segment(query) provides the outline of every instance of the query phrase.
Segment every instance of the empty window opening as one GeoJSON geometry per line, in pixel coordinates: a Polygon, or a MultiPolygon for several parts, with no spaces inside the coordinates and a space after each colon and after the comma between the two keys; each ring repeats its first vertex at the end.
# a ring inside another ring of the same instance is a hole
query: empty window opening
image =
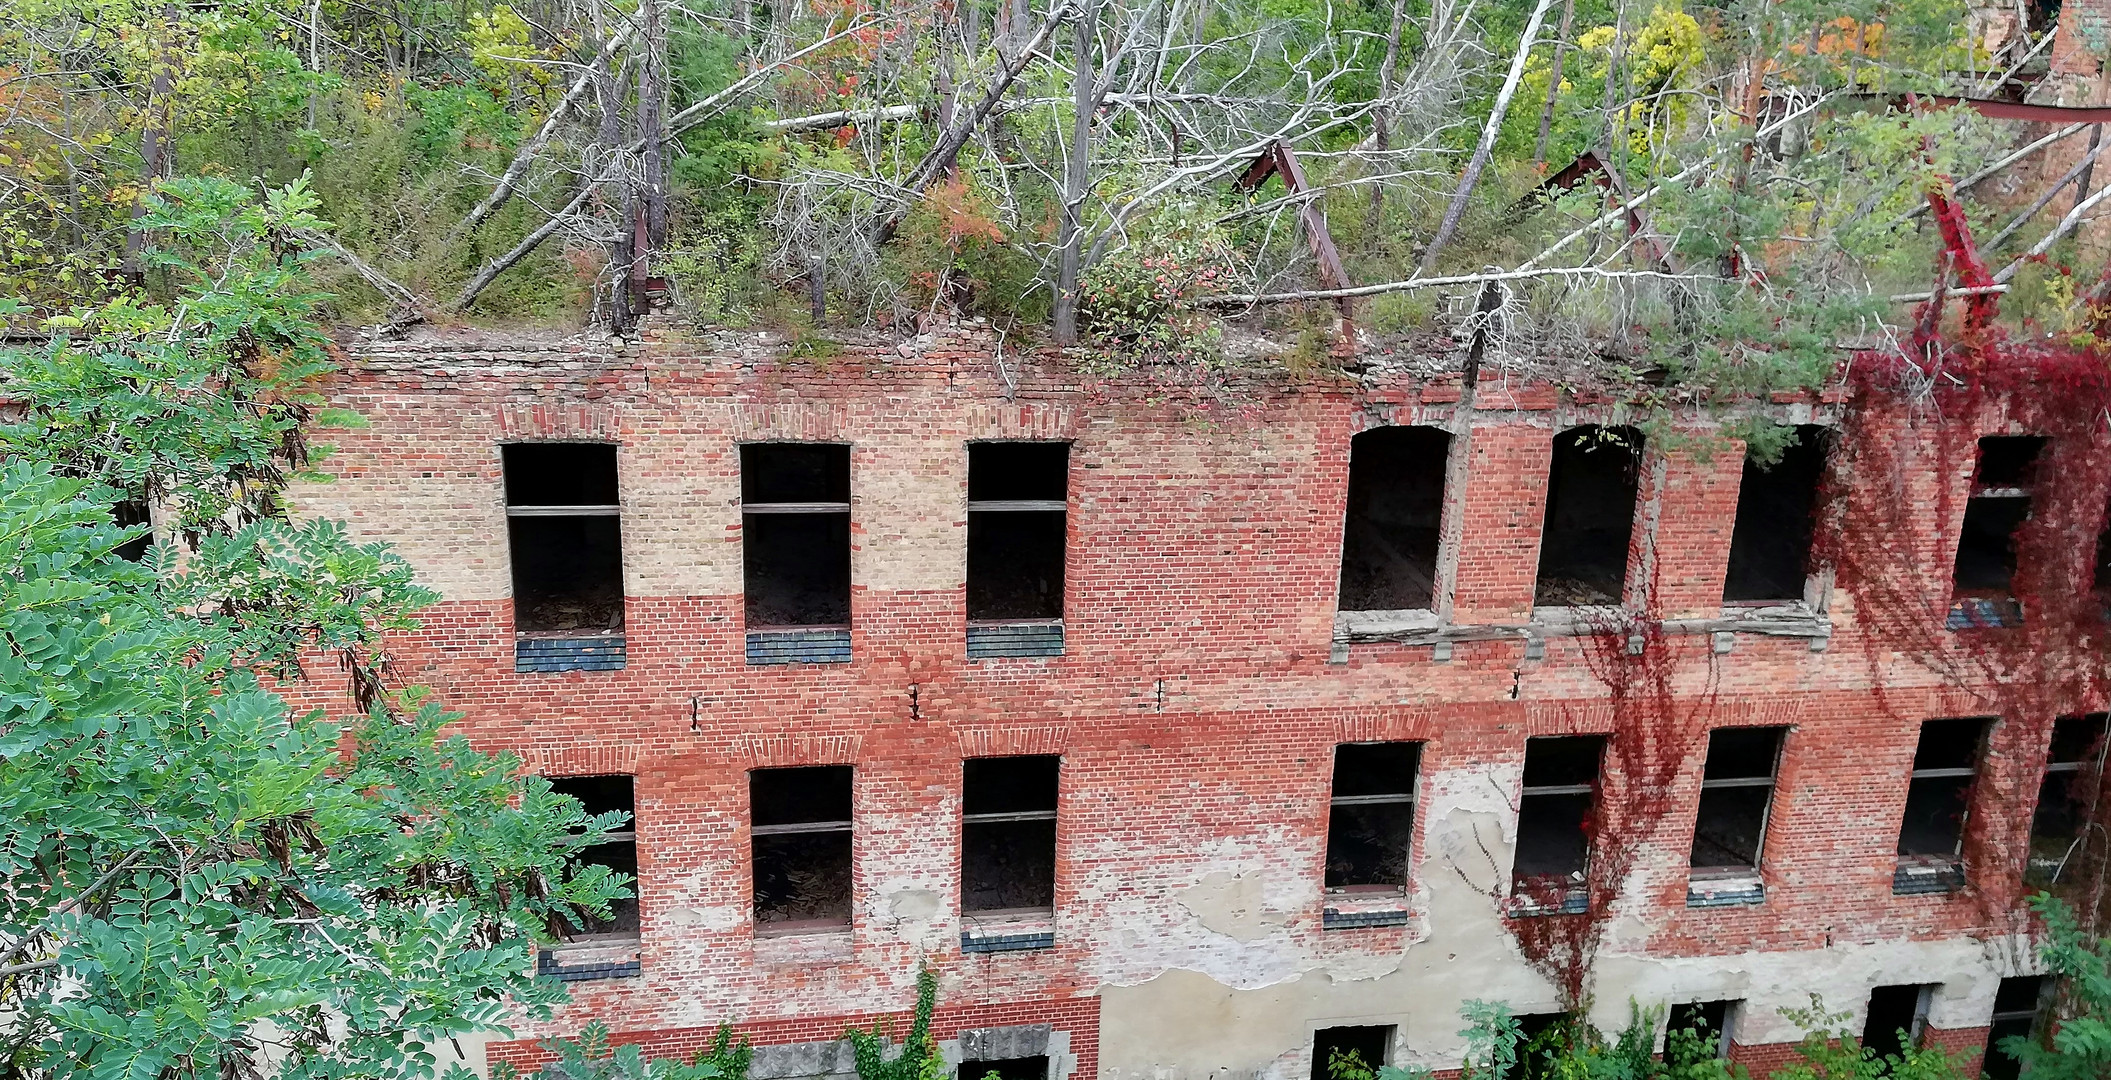
{"type": "Polygon", "coordinates": [[[1519,888],[1545,889],[1553,900],[1582,883],[1590,846],[1589,831],[1605,740],[1603,736],[1535,737],[1527,740],[1513,879],[1519,888]]]}
{"type": "Polygon", "coordinates": [[[1343,744],[1336,747],[1329,813],[1324,887],[1347,891],[1404,889],[1408,881],[1420,744],[1409,742],[1343,744]]]}
{"type": "Polygon", "coordinates": [[[2047,440],[2034,436],[1999,436],[1979,439],[1979,460],[1965,512],[1956,554],[1953,575],[1955,600],[1990,600],[2005,606],[2013,604],[2013,579],[2017,568],[2016,533],[2029,516],[2038,460],[2047,440]]]}
{"type": "Polygon", "coordinates": [[[1049,911],[1054,905],[1057,810],[1060,758],[1051,755],[967,759],[963,764],[962,861],[962,910],[973,913],[1049,911]]]}
{"type": "Polygon", "coordinates": [[[1586,425],[1560,433],[1554,441],[1535,598],[1540,606],[1608,605],[1622,603],[1636,503],[1643,436],[1633,428],[1586,425]]]}
{"type": "Polygon", "coordinates": [[[598,865],[633,879],[630,897],[610,901],[610,917],[603,918],[577,911],[567,917],[574,937],[633,936],[639,933],[638,866],[635,821],[634,777],[625,775],[550,778],[549,782],[554,793],[575,798],[589,817],[616,812],[625,815],[624,822],[603,835],[603,841],[583,850],[576,859],[581,866],[598,865]]]}
{"type": "Polygon", "coordinates": [[[851,922],[852,871],[852,767],[844,765],[757,769],[750,772],[755,920],[759,928],[782,930],[833,928],[851,922]]]}
{"type": "Polygon", "coordinates": [[[1451,435],[1439,428],[1419,427],[1381,427],[1361,432],[1352,438],[1340,585],[1341,611],[1376,611],[1432,608],[1445,482],[1451,435]]]}
{"type": "Polygon", "coordinates": [[[1785,728],[1775,727],[1731,727],[1712,731],[1703,776],[1690,865],[1694,870],[1747,871],[1758,869],[1785,728]]]}
{"type": "Polygon", "coordinates": [[[958,1080],[1049,1080],[1049,1059],[1044,1054],[1030,1057],[1018,1058],[962,1061],[957,1073],[958,1080]]]}
{"type": "Polygon", "coordinates": [[[1366,1025],[1323,1028],[1314,1031],[1312,1080],[1346,1080],[1369,1075],[1390,1063],[1390,1051],[1396,1028],[1392,1025],[1366,1025]]]}
{"type": "Polygon", "coordinates": [[[2105,746],[2106,714],[2094,714],[2082,717],[2063,717],[2055,722],[2045,770],[2033,816],[2027,878],[2035,885],[2052,885],[2065,879],[2067,868],[2077,847],[2082,823],[2090,818],[2089,809],[2081,800],[2096,787],[2084,780],[2101,772],[2105,746]]]}
{"type": "MultiPolygon", "coordinates": [[[[144,500],[129,499],[116,504],[113,509],[113,521],[119,528],[151,527],[152,521],[149,506],[144,500]]],[[[135,562],[142,561],[153,543],[154,535],[149,531],[116,547],[113,552],[121,558],[135,562]]]]}
{"type": "Polygon", "coordinates": [[[1728,1057],[1729,1048],[1737,1003],[1734,999],[1674,1004],[1669,1010],[1665,1056],[1668,1061],[1679,1058],[1690,1060],[1703,1057],[1728,1057]]]}
{"type": "Polygon", "coordinates": [[[993,442],[969,444],[967,616],[971,621],[1060,620],[1063,612],[1069,445],[1062,443],[993,442]]]}
{"type": "Polygon", "coordinates": [[[2045,998],[2046,981],[2039,975],[2003,978],[1998,987],[1982,1062],[1981,1077],[1985,1080],[2019,1080],[2022,1061],[2003,1048],[2004,1041],[2011,1037],[2029,1040],[2039,1033],[2041,1012],[2045,998]]]}
{"type": "Polygon", "coordinates": [[[1867,1017],[1862,1035],[1863,1046],[1876,1052],[1879,1057],[1898,1057],[1906,1048],[1918,1046],[1924,1030],[1932,987],[1925,985],[1888,985],[1874,987],[1870,994],[1867,1017]]]}
{"type": "Polygon", "coordinates": [[[600,633],[623,628],[624,603],[615,445],[605,444],[541,443],[504,445],[501,449],[509,530],[517,630],[524,633],[600,633]]]}
{"type": "Polygon", "coordinates": [[[1922,724],[1913,763],[1906,807],[1898,844],[1900,857],[1954,861],[1960,853],[1972,786],[1987,721],[1981,718],[1928,720],[1922,724]]]}
{"type": "Polygon", "coordinates": [[[749,629],[790,628],[846,628],[850,621],[850,446],[837,444],[760,443],[741,445],[741,454],[746,624],[749,629]]]}
{"type": "Polygon", "coordinates": [[[1826,464],[1831,431],[1817,424],[1796,427],[1793,439],[1773,464],[1763,464],[1748,453],[1745,458],[1725,584],[1724,601],[1732,603],[1795,601],[1804,598],[1818,490],[1826,464]]]}

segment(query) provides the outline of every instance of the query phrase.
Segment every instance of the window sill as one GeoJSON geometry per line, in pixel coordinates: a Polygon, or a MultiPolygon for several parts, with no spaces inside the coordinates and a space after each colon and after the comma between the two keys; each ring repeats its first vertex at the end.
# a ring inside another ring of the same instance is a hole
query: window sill
{"type": "Polygon", "coordinates": [[[1712,871],[1696,870],[1690,876],[1686,903],[1689,908],[1751,906],[1763,903],[1766,893],[1764,882],[1756,871],[1745,870],[1712,871]]]}
{"type": "Polygon", "coordinates": [[[1954,598],[1946,617],[1946,629],[1950,631],[2011,628],[2023,625],[2024,617],[2020,604],[2013,598],[1961,596],[1954,598]]]}
{"type": "Polygon", "coordinates": [[[1901,856],[1895,868],[1892,889],[1893,895],[1925,895],[1953,893],[1962,889],[1965,883],[1962,865],[1957,860],[1950,858],[1915,856],[1901,856]]]}
{"type": "Polygon", "coordinates": [[[966,632],[966,654],[968,659],[1028,658],[1062,656],[1065,648],[1065,629],[1062,619],[1049,620],[975,620],[969,622],[966,632]]]}
{"type": "Polygon", "coordinates": [[[756,666],[804,663],[821,664],[847,663],[851,661],[851,631],[846,627],[798,628],[751,630],[745,634],[745,656],[747,665],[756,666]]]}
{"type": "Polygon", "coordinates": [[[1053,910],[1044,909],[1037,911],[987,912],[963,915],[960,942],[962,953],[986,953],[1041,950],[1053,948],[1055,933],[1053,910]]]}
{"type": "MultiPolygon", "coordinates": [[[[1589,636],[1608,626],[1626,625],[1622,608],[1606,606],[1534,607],[1530,621],[1515,623],[1452,624],[1432,612],[1338,612],[1335,617],[1332,642],[1337,646],[1378,643],[1394,643],[1409,646],[1430,646],[1461,642],[1506,640],[1529,642],[1540,639],[1589,636]]],[[[1831,618],[1800,603],[1759,607],[1725,607],[1719,617],[1666,620],[1662,625],[1663,633],[1693,635],[1723,633],[1809,639],[1814,650],[1821,650],[1832,635],[1831,618]]]]}
{"type": "Polygon", "coordinates": [[[566,982],[641,977],[642,971],[640,939],[635,935],[599,935],[590,938],[538,950],[536,975],[566,982]]]}
{"type": "Polygon", "coordinates": [[[603,671],[624,669],[627,663],[626,640],[622,631],[608,632],[561,631],[557,632],[521,632],[516,635],[516,672],[548,673],[570,671],[603,671]]]}
{"type": "Polygon", "coordinates": [[[1513,892],[1506,906],[1506,915],[1515,918],[1584,914],[1590,909],[1589,892],[1579,876],[1567,880],[1547,877],[1521,879],[1513,883],[1513,892]]]}
{"type": "Polygon", "coordinates": [[[818,919],[814,920],[790,920],[779,922],[756,924],[754,935],[758,940],[803,937],[817,937],[835,934],[849,935],[853,925],[847,920],[818,919]]]}
{"type": "Polygon", "coordinates": [[[1322,918],[1322,930],[1356,929],[1407,925],[1414,915],[1403,887],[1339,887],[1326,890],[1322,918]]]}

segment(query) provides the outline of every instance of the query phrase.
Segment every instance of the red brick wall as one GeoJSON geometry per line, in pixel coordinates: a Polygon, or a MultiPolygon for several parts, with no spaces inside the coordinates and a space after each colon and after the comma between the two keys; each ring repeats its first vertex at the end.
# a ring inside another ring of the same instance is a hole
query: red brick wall
{"type": "MultiPolygon", "coordinates": [[[[1011,401],[978,343],[911,356],[855,352],[822,371],[667,340],[623,356],[450,344],[373,350],[331,393],[373,426],[337,435],[336,483],[300,493],[304,508],[348,519],[361,536],[394,540],[446,598],[400,646],[404,678],[433,685],[480,746],[510,748],[548,774],[632,771],[638,776],[643,978],[572,984],[574,1003],[522,1036],[572,1031],[596,1016],[627,1038],[684,1048],[725,1020],[772,1042],[836,1036],[850,1017],[903,1007],[919,962],[941,973],[946,1024],[978,1026],[1007,1009],[1066,1028],[1089,1077],[1104,985],[1136,986],[1180,966],[1241,987],[1383,963],[1427,937],[1427,928],[1322,932],[1320,891],[1331,747],[1340,740],[1425,739],[1424,777],[1511,777],[1528,735],[1609,729],[1613,722],[1578,639],[1554,636],[1534,661],[1520,639],[1460,641],[1446,664],[1426,645],[1358,644],[1330,663],[1350,435],[1373,420],[1471,424],[1458,516],[1454,624],[1517,623],[1529,618],[1551,439],[1557,428],[1611,417],[1538,385],[1482,392],[1476,414],[1445,402],[1393,407],[1348,386],[1252,389],[1251,417],[1202,426],[1136,388],[1085,385],[1060,364],[1015,356],[1011,401]],[[515,674],[496,443],[568,434],[621,441],[629,665],[618,672],[515,674]],[[790,435],[853,442],[853,663],[748,668],[742,656],[737,441],[790,435]],[[999,436],[1074,440],[1064,656],[970,662],[963,657],[965,441],[999,436]],[[957,841],[961,757],[1009,751],[1064,755],[1054,949],[967,957],[958,952],[957,841]],[[849,935],[758,940],[750,926],[744,771],[759,764],[855,763],[857,908],[849,935]],[[1179,898],[1214,874],[1262,880],[1261,946],[1207,928],[1179,898]]],[[[1680,793],[1635,875],[1631,948],[1673,959],[1952,939],[1992,931],[1981,905],[1947,897],[1892,897],[1889,876],[1918,718],[1977,711],[1907,664],[1888,672],[1887,709],[1871,699],[1869,658],[1844,620],[1824,652],[1803,639],[1744,634],[1720,657],[1696,634],[1680,678],[1696,740],[1680,793]],[[1706,726],[1792,723],[1767,850],[1768,901],[1754,908],[1687,909],[1684,869],[1706,726]]],[[[1719,599],[1742,460],[1735,449],[1651,455],[1663,474],[1638,542],[1667,614],[1708,616],[1719,599]]],[[[1418,896],[1453,872],[1428,851],[1425,816],[1415,852],[1418,896]]],[[[2023,821],[2029,789],[2014,804],[1975,807],[1975,819],[2023,821]]],[[[1932,521],[1914,543],[1939,551],[1956,524],[1932,521]]],[[[328,681],[307,689],[314,703],[342,708],[328,681]]],[[[1826,989],[1836,1001],[1867,993],[1867,983],[1826,989]]],[[[526,1041],[494,1053],[530,1061],[526,1041]]]]}

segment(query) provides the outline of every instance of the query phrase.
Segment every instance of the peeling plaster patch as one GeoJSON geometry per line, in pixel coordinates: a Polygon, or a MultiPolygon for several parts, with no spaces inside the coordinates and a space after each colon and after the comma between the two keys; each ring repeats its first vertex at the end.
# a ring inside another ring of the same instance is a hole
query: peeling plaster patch
{"type": "Polygon", "coordinates": [[[924,889],[899,889],[888,895],[889,912],[895,919],[909,921],[929,921],[939,913],[942,899],[935,891],[924,889]]]}
{"type": "Polygon", "coordinates": [[[1267,909],[1260,874],[1236,875],[1220,871],[1207,875],[1196,885],[1177,894],[1179,903],[1197,917],[1206,929],[1229,936],[1242,943],[1252,943],[1273,934],[1287,922],[1285,913],[1267,909]]]}

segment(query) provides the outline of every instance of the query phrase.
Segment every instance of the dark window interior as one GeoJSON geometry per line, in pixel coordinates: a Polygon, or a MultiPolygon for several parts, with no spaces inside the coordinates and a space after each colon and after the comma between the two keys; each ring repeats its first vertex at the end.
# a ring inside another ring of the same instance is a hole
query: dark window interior
{"type": "Polygon", "coordinates": [[[755,915],[757,926],[782,928],[845,925],[851,918],[852,836],[852,768],[848,765],[756,769],[750,773],[755,915]]]}
{"type": "Polygon", "coordinates": [[[1897,1056],[1908,1046],[1917,1044],[1921,1031],[1921,1008],[1924,988],[1920,985],[1891,985],[1874,987],[1870,995],[1868,1015],[1862,1037],[1863,1046],[1873,1050],[1880,1056],[1897,1056]]]}
{"type": "Polygon", "coordinates": [[[1558,736],[1527,739],[1514,876],[1518,880],[1579,875],[1586,867],[1589,845],[1588,824],[1594,802],[1605,738],[1601,736],[1558,736]]]}
{"type": "Polygon", "coordinates": [[[989,1080],[993,1076],[998,1080],[1048,1080],[1048,1058],[1044,1055],[1020,1058],[963,1061],[958,1070],[958,1080],[989,1080]]]}
{"type": "Polygon", "coordinates": [[[1971,495],[1967,502],[1954,565],[1954,587],[1959,596],[2011,598],[2016,565],[2015,534],[2029,515],[2037,462],[2047,440],[2034,436],[2000,436],[1979,439],[1979,459],[1971,495]]]}
{"type": "MultiPolygon", "coordinates": [[[[122,528],[127,528],[152,525],[148,504],[140,500],[126,500],[116,504],[113,509],[113,523],[122,528]]],[[[135,562],[143,560],[153,541],[153,535],[150,531],[114,548],[114,552],[121,558],[135,562]]]]}
{"type": "Polygon", "coordinates": [[[615,446],[607,444],[543,443],[505,445],[501,449],[508,517],[517,630],[526,633],[550,632],[599,633],[623,628],[624,604],[615,446]]]}
{"type": "Polygon", "coordinates": [[[2093,590],[2101,596],[2111,590],[2111,508],[2107,508],[2105,523],[2099,534],[2096,551],[2092,584],[2093,590]]]}
{"type": "Polygon", "coordinates": [[[1054,901],[1057,809],[1060,757],[1051,755],[967,759],[963,764],[962,905],[966,912],[1051,909],[1054,901]]]}
{"type": "Polygon", "coordinates": [[[1314,1032],[1313,1080],[1334,1080],[1338,1076],[1349,1075],[1349,1069],[1358,1072],[1373,1071],[1389,1063],[1389,1053],[1395,1030],[1393,1025],[1368,1025],[1324,1028],[1314,1032]]]}
{"type": "Polygon", "coordinates": [[[845,627],[850,622],[850,446],[834,444],[759,443],[741,445],[746,621],[749,629],[845,627]]]}
{"type": "Polygon", "coordinates": [[[1798,426],[1794,441],[1771,466],[1760,464],[1749,455],[1745,459],[1723,597],[1727,603],[1802,599],[1814,526],[1814,511],[1829,447],[1830,431],[1818,424],[1798,426]]]}
{"type": "Polygon", "coordinates": [[[2039,975],[2003,978],[1999,984],[1982,1064],[1981,1080],[2018,1080],[2022,1062],[2002,1048],[2003,1041],[2011,1037],[2030,1039],[2036,1032],[2044,982],[2039,975]]]}
{"type": "Polygon", "coordinates": [[[1898,846],[1898,855],[1955,858],[1960,849],[1972,783],[1986,722],[1980,718],[1931,720],[1922,723],[1898,846]]]}
{"type": "MultiPolygon", "coordinates": [[[[612,812],[630,815],[626,821],[607,834],[607,841],[584,849],[577,860],[584,865],[603,865],[613,872],[636,878],[638,867],[635,822],[634,778],[626,775],[550,778],[552,792],[575,798],[590,817],[612,812]]],[[[638,886],[633,883],[631,897],[611,901],[611,916],[605,919],[575,912],[571,918],[575,935],[636,935],[639,930],[638,886]]]]}
{"type": "Polygon", "coordinates": [[[1713,730],[1705,764],[1690,865],[1696,868],[1757,868],[1763,840],[1784,728],[1774,727],[1733,727],[1713,730]]]}
{"type": "Polygon", "coordinates": [[[1539,606],[1619,604],[1622,600],[1636,503],[1643,436],[1633,428],[1589,425],[1562,432],[1554,441],[1535,600],[1539,606]]]}
{"type": "Polygon", "coordinates": [[[2093,776],[2105,729],[2105,714],[2092,714],[2088,716],[2059,718],[2056,722],[2032,822],[2029,878],[2034,884],[2045,885],[2060,880],[2088,809],[2080,803],[2090,785],[2083,783],[2084,777],[2093,776]]]}
{"type": "Polygon", "coordinates": [[[571,506],[612,505],[618,502],[616,445],[608,444],[574,443],[530,443],[505,445],[501,448],[507,506],[571,506]]]}
{"type": "Polygon", "coordinates": [[[1348,611],[1423,609],[1432,607],[1450,434],[1434,427],[1384,427],[1361,432],[1352,439],[1340,589],[1340,610],[1348,611]]]}
{"type": "Polygon", "coordinates": [[[969,444],[969,473],[968,496],[970,501],[1067,500],[1069,444],[1056,442],[983,442],[969,444]]]}
{"type": "Polygon", "coordinates": [[[971,443],[969,447],[967,615],[970,620],[1049,620],[1062,618],[1069,446],[1061,443],[971,443]]]}
{"type": "MultiPolygon", "coordinates": [[[[1702,1051],[1707,1055],[1718,1056],[1726,1053],[1729,1020],[1734,1002],[1729,1000],[1710,1001],[1675,1004],[1669,1010],[1667,1032],[1688,1032],[1706,1048],[1702,1051]]],[[[1674,1049],[1667,1038],[1666,1057],[1672,1057],[1674,1049]]]]}
{"type": "Polygon", "coordinates": [[[792,443],[757,443],[741,445],[742,503],[847,503],[850,498],[850,447],[846,444],[792,443]]]}
{"type": "Polygon", "coordinates": [[[1325,887],[1330,888],[1402,888],[1407,884],[1414,815],[1414,803],[1420,744],[1409,742],[1342,744],[1336,747],[1326,852],[1325,887]]]}

